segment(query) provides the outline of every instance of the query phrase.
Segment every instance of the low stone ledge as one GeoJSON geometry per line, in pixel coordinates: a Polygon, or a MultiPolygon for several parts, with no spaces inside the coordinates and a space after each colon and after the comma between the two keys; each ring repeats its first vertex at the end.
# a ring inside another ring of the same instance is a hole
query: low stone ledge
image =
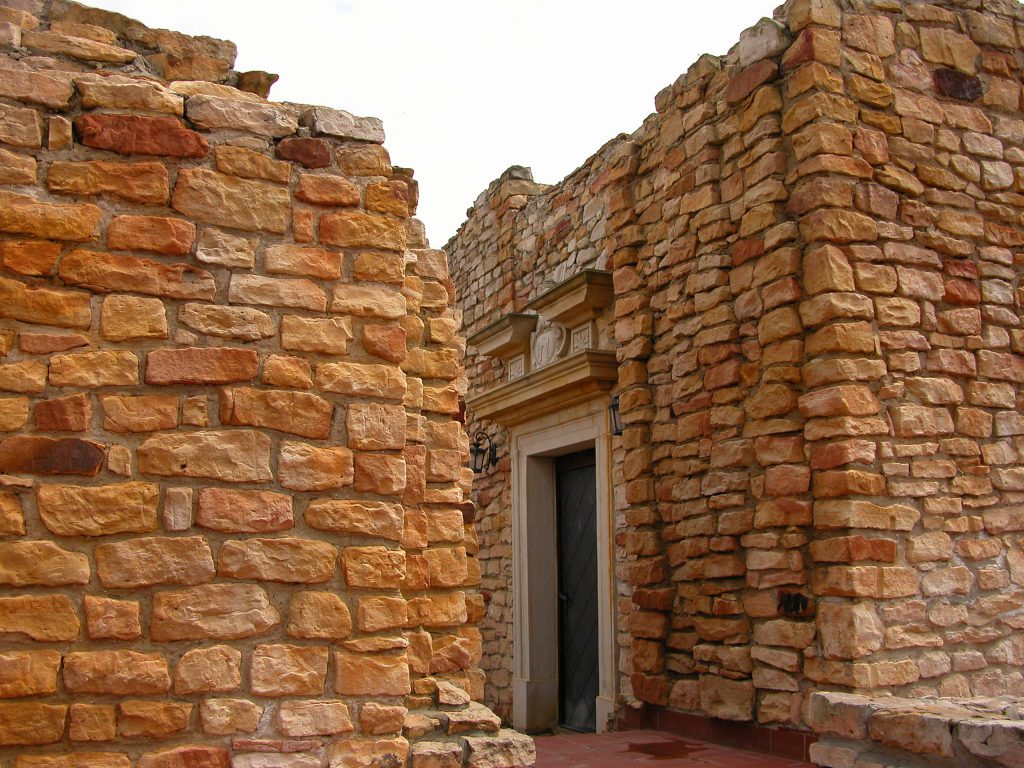
{"type": "Polygon", "coordinates": [[[811,761],[824,768],[872,768],[876,766],[897,765],[907,768],[974,768],[1024,766],[1024,702],[1010,697],[961,699],[876,697],[826,692],[813,694],[808,705],[807,722],[822,738],[810,748],[811,761]]]}

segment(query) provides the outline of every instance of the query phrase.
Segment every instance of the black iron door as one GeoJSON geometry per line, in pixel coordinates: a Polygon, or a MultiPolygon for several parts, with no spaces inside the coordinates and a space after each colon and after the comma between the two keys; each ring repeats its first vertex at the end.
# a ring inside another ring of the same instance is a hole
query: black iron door
{"type": "Polygon", "coordinates": [[[556,463],[558,508],[560,722],[564,727],[580,731],[594,731],[596,724],[596,699],[598,691],[596,496],[595,451],[590,450],[558,458],[556,463]]]}

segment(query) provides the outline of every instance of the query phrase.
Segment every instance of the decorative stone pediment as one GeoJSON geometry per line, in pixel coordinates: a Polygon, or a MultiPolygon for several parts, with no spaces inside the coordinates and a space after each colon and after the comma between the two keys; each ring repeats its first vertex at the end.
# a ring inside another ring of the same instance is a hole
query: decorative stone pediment
{"type": "Polygon", "coordinates": [[[481,355],[506,359],[525,352],[529,347],[531,335],[536,327],[538,318],[537,314],[510,313],[468,338],[468,343],[474,346],[481,355]]]}
{"type": "Polygon", "coordinates": [[[570,277],[541,294],[526,306],[532,312],[508,314],[474,334],[467,340],[481,355],[501,358],[505,364],[507,380],[514,381],[567,357],[600,347],[596,320],[614,300],[611,272],[587,268],[570,277]]]}
{"type": "Polygon", "coordinates": [[[533,299],[526,307],[537,312],[548,322],[574,328],[599,316],[614,301],[614,292],[612,282],[612,273],[604,270],[584,269],[533,299]]]}
{"type": "Polygon", "coordinates": [[[610,390],[617,381],[617,363],[615,350],[601,349],[597,320],[614,299],[611,272],[586,268],[541,294],[526,306],[533,313],[510,313],[467,339],[480,354],[500,358],[505,362],[507,382],[467,401],[477,417],[508,425],[563,409],[610,390]]]}

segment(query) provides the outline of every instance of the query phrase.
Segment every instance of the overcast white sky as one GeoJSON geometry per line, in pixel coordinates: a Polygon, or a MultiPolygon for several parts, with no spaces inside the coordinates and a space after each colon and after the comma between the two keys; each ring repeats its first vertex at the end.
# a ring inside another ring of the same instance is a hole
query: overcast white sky
{"type": "Polygon", "coordinates": [[[85,0],[87,4],[123,13],[152,26],[234,40],[238,46],[237,70],[266,70],[282,76],[271,92],[271,99],[324,105],[382,118],[393,163],[414,168],[421,188],[419,213],[433,246],[440,248],[465,220],[465,211],[484,187],[510,165],[530,166],[538,182],[558,182],[617,133],[632,133],[653,110],[654,95],[688,68],[702,52],[723,54],[737,41],[740,31],[771,13],[781,0],[370,0],[85,0]]]}

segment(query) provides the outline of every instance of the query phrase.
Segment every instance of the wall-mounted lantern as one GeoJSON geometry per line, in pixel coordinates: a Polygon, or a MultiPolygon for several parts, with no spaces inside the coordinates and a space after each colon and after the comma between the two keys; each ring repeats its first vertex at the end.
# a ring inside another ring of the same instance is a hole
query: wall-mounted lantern
{"type": "Polygon", "coordinates": [[[612,434],[618,436],[623,435],[623,425],[619,407],[619,395],[613,395],[608,408],[612,434]]]}
{"type": "Polygon", "coordinates": [[[497,446],[489,436],[483,432],[477,432],[470,447],[471,466],[474,473],[479,474],[486,468],[493,467],[497,462],[497,446]]]}

